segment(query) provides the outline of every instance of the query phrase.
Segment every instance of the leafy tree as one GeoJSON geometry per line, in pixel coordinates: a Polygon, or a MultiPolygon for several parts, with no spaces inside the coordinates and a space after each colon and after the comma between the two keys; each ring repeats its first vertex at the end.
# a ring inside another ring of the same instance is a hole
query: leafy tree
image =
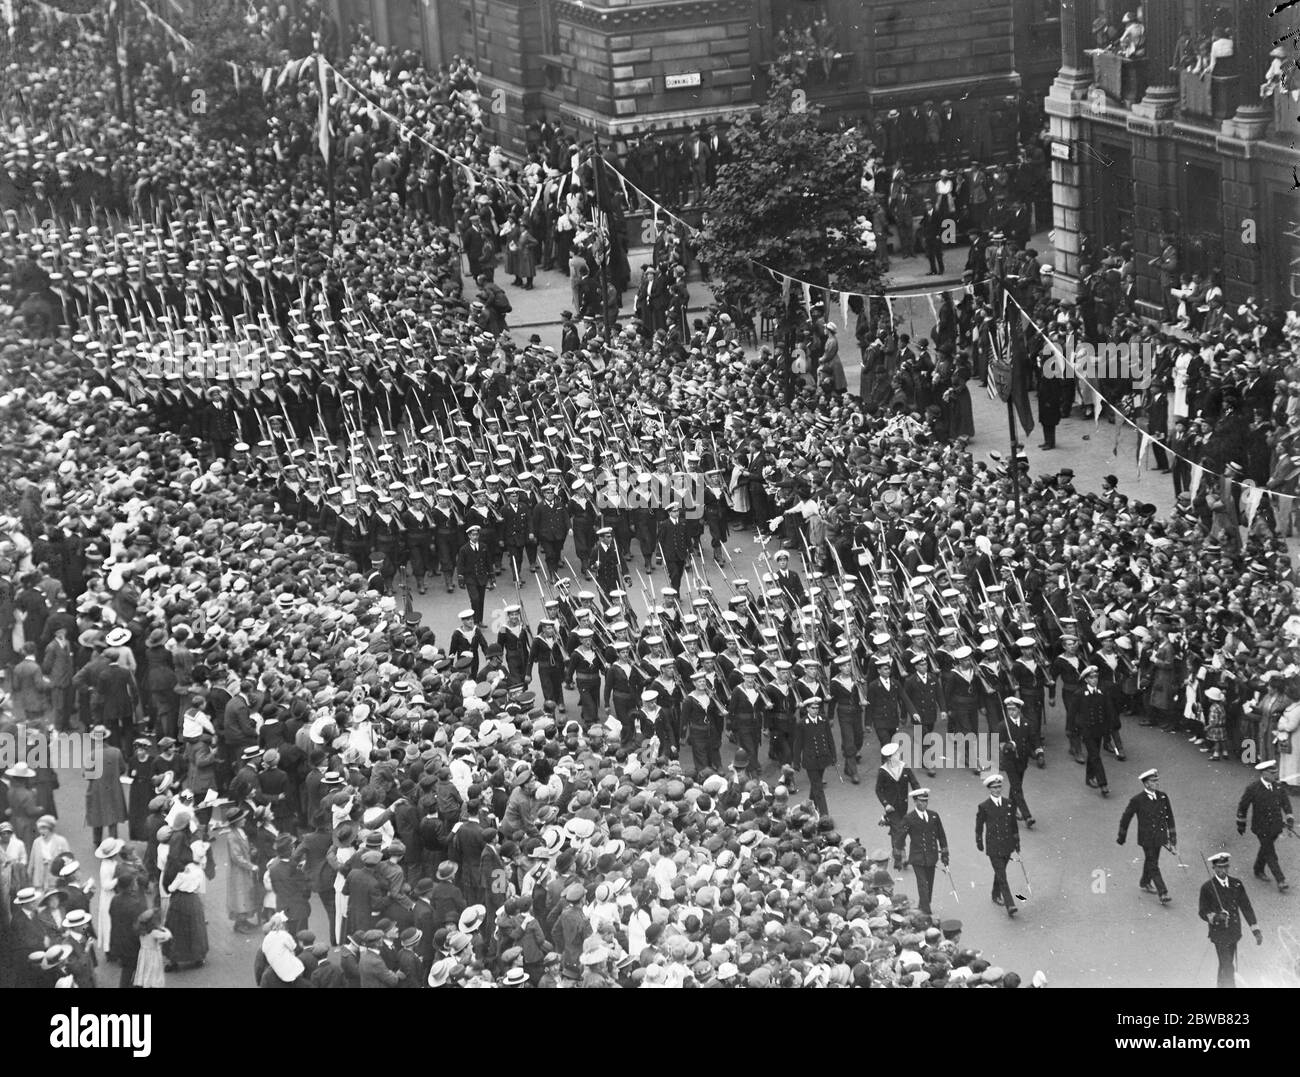
{"type": "Polygon", "coordinates": [[[259,25],[250,25],[247,18],[247,4],[241,0],[204,0],[193,7],[193,14],[175,25],[195,46],[192,52],[176,49],[176,54],[184,69],[184,97],[191,102],[190,111],[196,124],[207,137],[238,139],[265,138],[267,130],[267,114],[261,88],[251,71],[284,63],[283,55],[273,48],[259,25]],[[232,63],[239,66],[238,89],[232,63]]]}
{"type": "MultiPolygon", "coordinates": [[[[780,308],[783,287],[771,273],[752,264],[757,262],[784,275],[838,291],[879,292],[882,279],[871,233],[865,228],[875,209],[875,197],[860,187],[866,157],[853,132],[824,131],[819,127],[817,113],[787,75],[775,70],[768,99],[758,114],[742,118],[729,133],[735,160],[722,166],[706,201],[698,256],[709,268],[717,301],[748,311],[780,308]]],[[[799,287],[792,288],[788,310],[796,317],[803,299],[799,287]]]]}

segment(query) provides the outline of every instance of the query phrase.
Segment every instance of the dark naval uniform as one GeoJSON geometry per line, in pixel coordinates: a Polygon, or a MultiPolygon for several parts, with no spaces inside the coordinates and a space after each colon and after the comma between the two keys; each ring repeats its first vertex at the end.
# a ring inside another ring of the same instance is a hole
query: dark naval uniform
{"type": "Polygon", "coordinates": [[[1235,988],[1236,949],[1242,935],[1242,917],[1256,935],[1257,941],[1261,938],[1255,914],[1243,884],[1239,879],[1228,875],[1223,881],[1214,876],[1202,884],[1199,897],[1198,914],[1209,926],[1208,936],[1215,948],[1219,963],[1217,982],[1219,988],[1235,988]]]}
{"type": "Polygon", "coordinates": [[[1148,891],[1152,886],[1162,897],[1168,892],[1159,869],[1160,850],[1167,845],[1177,845],[1176,830],[1170,798],[1163,790],[1143,790],[1131,798],[1120,819],[1117,842],[1121,845],[1125,843],[1132,818],[1136,817],[1138,822],[1137,835],[1138,844],[1144,850],[1144,861],[1139,886],[1148,891]]]}
{"type": "Polygon", "coordinates": [[[941,861],[946,868],[949,861],[948,845],[945,832],[938,813],[928,808],[922,809],[918,806],[904,817],[902,830],[908,841],[908,863],[915,871],[918,894],[918,904],[921,911],[927,914],[931,912],[931,899],[936,868],[941,861]]]}
{"type": "Polygon", "coordinates": [[[1280,887],[1285,888],[1286,881],[1277,858],[1275,843],[1285,828],[1291,828],[1295,822],[1287,790],[1279,782],[1260,779],[1248,785],[1239,802],[1236,821],[1238,834],[1244,834],[1248,812],[1252,812],[1251,829],[1260,844],[1253,868],[1256,877],[1265,878],[1265,868],[1269,868],[1280,887]]]}
{"type": "Polygon", "coordinates": [[[1020,838],[1015,806],[1009,797],[1003,796],[996,798],[991,796],[979,804],[977,809],[975,833],[977,849],[989,856],[994,874],[992,900],[1005,906],[1009,915],[1014,915],[1016,907],[1007,879],[1007,865],[1011,856],[1020,851],[1020,838]]]}

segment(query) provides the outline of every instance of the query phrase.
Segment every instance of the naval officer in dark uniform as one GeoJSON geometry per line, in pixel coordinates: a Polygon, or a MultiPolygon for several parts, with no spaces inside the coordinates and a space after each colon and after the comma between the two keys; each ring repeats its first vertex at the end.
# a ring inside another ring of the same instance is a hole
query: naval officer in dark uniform
{"type": "Polygon", "coordinates": [[[1120,819],[1117,844],[1125,844],[1131,821],[1136,816],[1138,823],[1137,835],[1138,843],[1144,852],[1144,861],[1139,886],[1145,891],[1157,893],[1162,904],[1167,904],[1171,901],[1159,869],[1159,857],[1161,848],[1177,846],[1175,823],[1169,796],[1159,788],[1158,770],[1150,769],[1139,776],[1144,789],[1130,800],[1120,819]]]}
{"type": "Polygon", "coordinates": [[[1262,945],[1263,937],[1243,883],[1227,873],[1231,854],[1220,851],[1207,859],[1213,875],[1200,889],[1198,914],[1209,926],[1209,939],[1215,948],[1219,963],[1217,982],[1219,988],[1235,988],[1236,949],[1242,935],[1241,921],[1243,917],[1251,930],[1257,945],[1262,945]]]}

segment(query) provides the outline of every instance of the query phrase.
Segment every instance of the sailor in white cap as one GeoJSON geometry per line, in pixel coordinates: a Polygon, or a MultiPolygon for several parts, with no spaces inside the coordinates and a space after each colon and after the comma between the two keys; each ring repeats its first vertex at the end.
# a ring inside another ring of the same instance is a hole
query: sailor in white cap
{"type": "Polygon", "coordinates": [[[480,615],[472,608],[460,610],[458,616],[461,624],[451,633],[448,644],[448,655],[455,661],[460,655],[467,654],[471,656],[468,672],[469,679],[477,679],[480,656],[489,644],[480,623],[480,615]]]}
{"type": "Polygon", "coordinates": [[[1023,700],[1022,711],[1025,720],[1040,739],[1042,722],[1045,711],[1044,700],[1045,692],[1049,685],[1050,670],[1039,658],[1038,642],[1032,636],[1023,635],[1015,640],[1015,645],[1019,650],[1019,655],[1012,661],[1010,670],[1012,694],[1023,700]]]}
{"type": "Polygon", "coordinates": [[[758,779],[761,773],[758,758],[763,729],[767,723],[768,703],[758,686],[759,668],[751,663],[744,663],[738,669],[742,679],[731,693],[728,709],[728,725],[736,735],[739,746],[745,751],[747,759],[746,773],[749,778],[758,779]]]}
{"type": "Polygon", "coordinates": [[[950,732],[960,734],[978,734],[978,713],[982,691],[973,657],[973,650],[968,645],[961,645],[951,653],[956,664],[943,675],[943,695],[947,705],[950,732]]]}
{"type": "Polygon", "coordinates": [[[532,634],[522,619],[522,607],[516,603],[505,607],[507,622],[499,631],[496,642],[501,648],[507,671],[507,682],[509,687],[524,687],[530,681],[532,672],[530,664],[532,641],[532,634]]]}
{"type": "Polygon", "coordinates": [[[1125,844],[1131,820],[1136,816],[1138,822],[1137,835],[1138,843],[1144,853],[1144,861],[1139,886],[1143,891],[1157,893],[1161,904],[1168,904],[1171,900],[1159,869],[1160,850],[1167,847],[1174,851],[1177,845],[1176,828],[1169,795],[1159,789],[1159,773],[1154,767],[1138,775],[1144,789],[1131,798],[1120,819],[1117,844],[1125,844]]]}
{"type": "Polygon", "coordinates": [[[931,899],[936,868],[940,862],[946,868],[949,863],[948,841],[939,814],[929,808],[930,789],[923,787],[911,791],[913,807],[903,821],[904,835],[908,842],[908,865],[915,869],[918,895],[918,908],[927,915],[931,913],[931,899]]]}
{"type": "Polygon", "coordinates": [[[700,669],[691,674],[692,690],[685,698],[681,706],[682,726],[692,751],[694,767],[696,773],[708,768],[716,772],[722,770],[721,755],[721,729],[725,718],[721,708],[709,689],[711,674],[706,670],[700,669]]]}
{"type": "Polygon", "coordinates": [[[894,869],[901,870],[904,865],[905,837],[903,821],[908,811],[908,799],[910,791],[919,788],[919,782],[907,762],[898,742],[892,742],[881,746],[881,765],[877,774],[875,793],[884,810],[880,825],[889,827],[894,869]]]}
{"type": "Polygon", "coordinates": [[[1257,778],[1247,786],[1238,804],[1236,823],[1238,834],[1245,834],[1248,813],[1251,817],[1251,828],[1259,843],[1253,869],[1256,878],[1267,882],[1266,868],[1271,871],[1280,891],[1285,892],[1289,887],[1278,861],[1275,843],[1285,829],[1294,835],[1294,814],[1285,786],[1278,782],[1278,764],[1274,759],[1256,764],[1257,778]]]}
{"type": "Polygon", "coordinates": [[[994,903],[1003,905],[1009,917],[1014,917],[1018,912],[1006,875],[1007,865],[1012,855],[1020,853],[1020,838],[1015,805],[1005,795],[1002,774],[995,772],[982,779],[989,791],[989,797],[980,803],[977,809],[975,828],[977,849],[988,856],[993,869],[994,877],[991,897],[994,903]]]}
{"type": "Polygon", "coordinates": [[[1235,978],[1237,945],[1242,935],[1241,922],[1243,918],[1250,927],[1257,945],[1262,945],[1263,937],[1244,885],[1240,880],[1227,874],[1231,855],[1224,850],[1206,858],[1212,875],[1202,886],[1199,894],[1198,915],[1209,925],[1208,937],[1215,948],[1219,963],[1217,982],[1218,988],[1232,988],[1236,986],[1235,978]]]}

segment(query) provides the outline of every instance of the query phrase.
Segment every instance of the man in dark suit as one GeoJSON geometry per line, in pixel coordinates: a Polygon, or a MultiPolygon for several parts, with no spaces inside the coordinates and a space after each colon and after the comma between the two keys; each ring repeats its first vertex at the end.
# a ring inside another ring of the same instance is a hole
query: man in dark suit
{"type": "Polygon", "coordinates": [[[531,531],[540,543],[544,552],[548,575],[553,580],[559,573],[563,547],[569,532],[569,515],[566,507],[557,501],[555,486],[548,485],[543,488],[543,498],[532,510],[531,531]]]}
{"type": "Polygon", "coordinates": [[[428,971],[422,959],[423,933],[419,928],[412,926],[402,931],[399,937],[401,947],[397,954],[397,971],[401,979],[398,987],[408,989],[425,987],[428,971]]]}
{"type": "Polygon", "coordinates": [[[26,887],[21,889],[13,896],[7,935],[8,958],[13,977],[12,986],[20,988],[44,986],[38,973],[28,957],[31,953],[45,950],[50,942],[46,924],[36,914],[40,894],[35,888],[26,887]]]}
{"type": "Polygon", "coordinates": [[[1248,813],[1253,809],[1251,828],[1260,845],[1253,868],[1255,877],[1266,882],[1265,867],[1271,871],[1280,891],[1285,892],[1289,888],[1277,858],[1275,843],[1285,829],[1294,831],[1294,817],[1287,790],[1278,781],[1278,764],[1274,759],[1257,764],[1258,779],[1247,786],[1239,802],[1236,821],[1238,833],[1245,834],[1248,813]]]}
{"type": "Polygon", "coordinates": [[[1175,824],[1169,796],[1158,788],[1159,778],[1158,771],[1152,768],[1139,775],[1144,790],[1131,798],[1120,819],[1117,843],[1121,845],[1125,843],[1131,820],[1136,816],[1138,821],[1137,842],[1144,852],[1144,863],[1139,885],[1142,890],[1156,892],[1162,904],[1167,904],[1171,900],[1159,869],[1160,850],[1167,845],[1173,848],[1177,843],[1175,824]]]}
{"type": "Polygon", "coordinates": [[[919,909],[928,915],[931,911],[930,905],[936,867],[941,862],[946,869],[949,863],[949,851],[945,832],[938,813],[929,810],[929,788],[912,790],[911,796],[914,806],[903,821],[904,836],[908,842],[908,864],[916,870],[919,909]]]}
{"type": "Polygon", "coordinates": [[[669,574],[671,586],[675,589],[680,589],[682,575],[690,553],[691,545],[689,529],[682,519],[682,511],[679,503],[673,502],[668,507],[668,518],[660,526],[657,542],[669,574]]]}
{"type": "Polygon", "coordinates": [[[1110,733],[1115,723],[1114,711],[1109,697],[1099,689],[1099,675],[1096,667],[1090,666],[1082,671],[1081,678],[1085,686],[1078,703],[1078,724],[1086,751],[1086,783],[1089,787],[1100,788],[1103,798],[1109,795],[1108,783],[1101,757],[1101,744],[1110,733]]]}
{"type": "Polygon", "coordinates": [[[992,897],[994,903],[1004,905],[1009,917],[1014,917],[1018,912],[1006,875],[1007,865],[1011,856],[1020,851],[1020,839],[1015,807],[1011,800],[1003,796],[1003,780],[1001,774],[995,772],[983,780],[991,795],[977,807],[975,835],[977,849],[989,856],[994,874],[992,897]]]}
{"type": "Polygon", "coordinates": [[[773,578],[774,586],[782,590],[794,607],[801,608],[806,602],[806,593],[804,585],[798,574],[789,568],[790,552],[781,548],[775,555],[777,570],[773,578]]]}
{"type": "Polygon", "coordinates": [[[944,225],[942,215],[936,208],[931,199],[925,199],[924,210],[921,222],[921,234],[929,265],[928,275],[942,275],[945,270],[943,256],[943,239],[942,234],[944,225]]]}
{"type": "Polygon", "coordinates": [[[294,935],[306,929],[310,915],[310,884],[303,871],[305,852],[296,849],[293,837],[288,834],[280,834],[275,841],[275,857],[268,866],[267,871],[275,896],[278,910],[285,913],[287,917],[286,931],[294,935]]]}
{"type": "Polygon", "coordinates": [[[1038,418],[1043,431],[1043,441],[1038,447],[1043,450],[1056,449],[1055,432],[1062,418],[1068,415],[1073,397],[1071,387],[1073,383],[1064,378],[1060,369],[1061,363],[1059,357],[1049,351],[1044,357],[1039,370],[1038,389],[1038,418]]]}
{"type": "Polygon", "coordinates": [[[460,549],[457,559],[457,573],[461,584],[467,591],[476,622],[482,623],[486,588],[493,577],[493,568],[486,547],[480,540],[481,526],[473,523],[467,530],[468,542],[460,549]]]}
{"type": "Polygon", "coordinates": [[[1235,988],[1236,949],[1242,935],[1241,921],[1244,916],[1258,945],[1262,945],[1263,937],[1243,883],[1227,873],[1231,855],[1225,851],[1208,857],[1213,876],[1202,885],[1199,897],[1198,914],[1209,926],[1209,938],[1215,947],[1219,962],[1217,984],[1219,988],[1235,988]]]}
{"type": "Polygon", "coordinates": [[[348,932],[354,934],[369,930],[384,901],[385,889],[375,870],[383,859],[379,849],[367,849],[350,863],[350,869],[346,877],[342,892],[349,899],[348,916],[348,932]]]}

